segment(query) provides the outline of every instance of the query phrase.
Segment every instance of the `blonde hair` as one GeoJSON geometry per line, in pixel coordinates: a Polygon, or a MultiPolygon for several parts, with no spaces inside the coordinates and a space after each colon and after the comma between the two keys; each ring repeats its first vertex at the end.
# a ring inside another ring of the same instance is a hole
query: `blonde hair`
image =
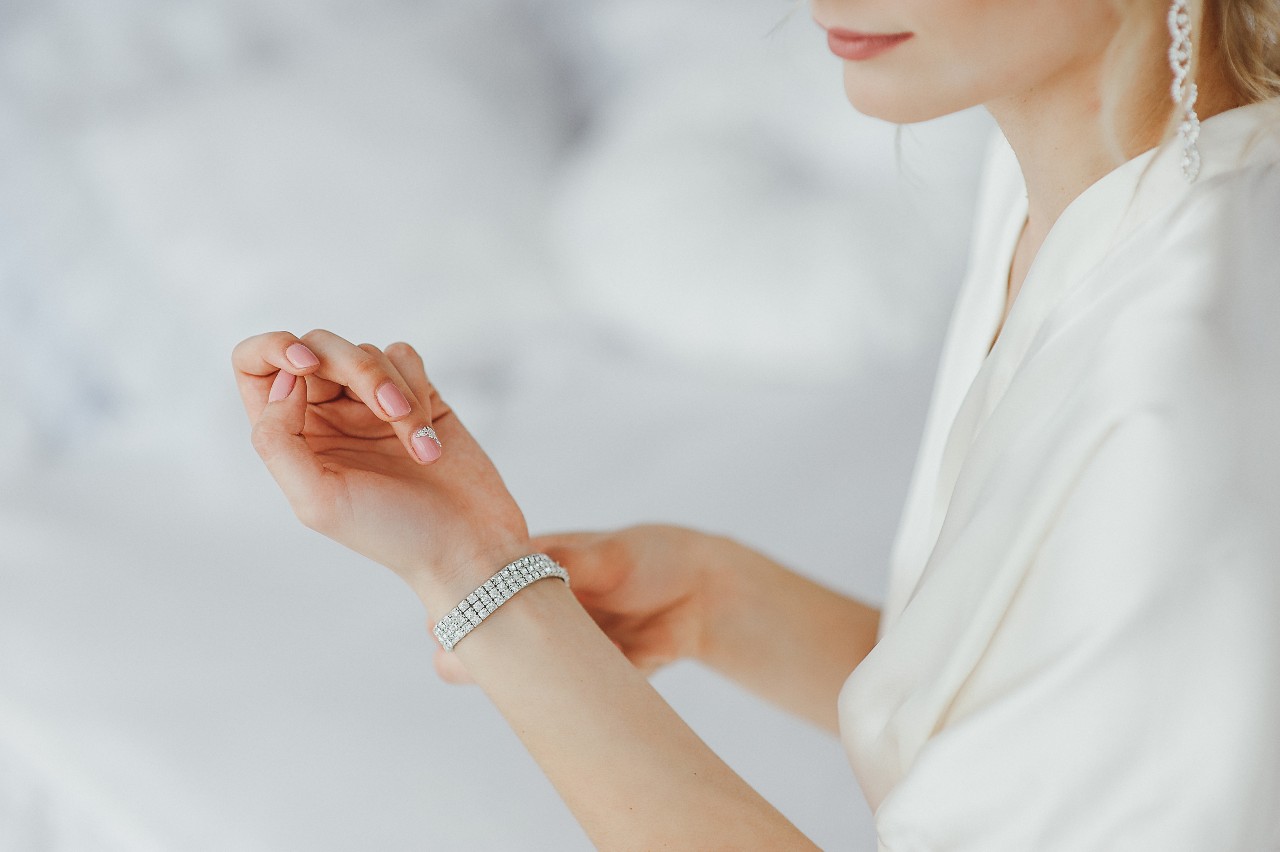
{"type": "Polygon", "coordinates": [[[1209,7],[1215,13],[1225,68],[1229,79],[1252,102],[1280,95],[1280,0],[1212,0],[1209,7]]]}
{"type": "MultiPolygon", "coordinates": [[[[1104,75],[1101,94],[1104,127],[1117,163],[1125,161],[1122,139],[1136,127],[1161,127],[1159,145],[1163,146],[1176,137],[1182,115],[1171,95],[1172,74],[1167,53],[1171,38],[1167,25],[1170,0],[1111,0],[1121,21],[1104,58],[1104,75]]],[[[1203,79],[1201,75],[1212,70],[1240,105],[1280,96],[1280,0],[1187,0],[1192,21],[1191,80],[1203,79]]]]}

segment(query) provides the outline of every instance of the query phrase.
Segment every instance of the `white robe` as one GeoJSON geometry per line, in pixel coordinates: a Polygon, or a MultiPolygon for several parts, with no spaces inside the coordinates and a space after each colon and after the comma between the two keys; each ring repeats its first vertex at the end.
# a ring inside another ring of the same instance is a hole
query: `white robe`
{"type": "Polygon", "coordinates": [[[1280,98],[1214,115],[1201,124],[1201,175],[1189,186],[1182,177],[1180,143],[1148,151],[1105,175],[1068,205],[1040,248],[993,350],[987,351],[1003,311],[1012,252],[1027,213],[1026,186],[1012,151],[998,132],[991,142],[977,208],[971,263],[954,311],[893,556],[878,644],[845,682],[838,699],[842,741],[872,809],[882,850],[1280,850],[1280,313],[1280,98]]]}

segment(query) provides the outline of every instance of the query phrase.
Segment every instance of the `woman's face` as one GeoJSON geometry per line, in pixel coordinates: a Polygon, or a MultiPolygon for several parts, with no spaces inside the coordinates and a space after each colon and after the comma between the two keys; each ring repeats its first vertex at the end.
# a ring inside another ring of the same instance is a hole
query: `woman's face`
{"type": "Polygon", "coordinates": [[[811,0],[814,18],[825,29],[843,29],[865,34],[912,34],[908,38],[867,59],[843,59],[844,86],[850,103],[861,113],[900,124],[921,121],[1004,99],[1055,98],[1074,92],[1097,91],[1103,54],[1118,22],[1110,0],[848,0],[811,0]]]}

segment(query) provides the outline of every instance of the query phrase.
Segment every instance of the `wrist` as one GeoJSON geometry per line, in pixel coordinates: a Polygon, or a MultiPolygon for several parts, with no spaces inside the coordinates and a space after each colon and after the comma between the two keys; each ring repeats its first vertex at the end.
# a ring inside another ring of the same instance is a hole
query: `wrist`
{"type": "Polygon", "coordinates": [[[448,571],[425,574],[426,578],[414,588],[426,611],[431,622],[435,624],[471,593],[511,562],[536,552],[529,540],[508,542],[452,562],[454,567],[448,571]]]}

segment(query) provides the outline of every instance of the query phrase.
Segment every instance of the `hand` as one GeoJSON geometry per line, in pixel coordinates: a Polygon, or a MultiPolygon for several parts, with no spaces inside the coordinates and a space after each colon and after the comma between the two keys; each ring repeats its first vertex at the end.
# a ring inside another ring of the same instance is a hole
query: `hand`
{"type": "Polygon", "coordinates": [[[383,352],[370,344],[356,346],[328,331],[315,330],[300,339],[284,331],[247,338],[235,347],[232,358],[241,397],[253,427],[253,444],[299,518],[307,526],[396,571],[416,591],[437,619],[457,602],[450,595],[464,595],[511,560],[532,551],[524,518],[490,461],[428,380],[421,358],[407,343],[394,343],[383,352]],[[418,431],[430,425],[440,437],[438,442],[418,431]]]}
{"type": "MultiPolygon", "coordinates": [[[[570,588],[601,629],[646,677],[668,663],[697,655],[704,640],[706,605],[706,557],[712,537],[689,529],[663,525],[644,525],[606,533],[581,532],[539,536],[530,543],[534,551],[543,552],[567,568],[571,578],[570,588]]],[[[457,684],[473,682],[456,656],[439,649],[434,660],[441,679],[457,684]]]]}

